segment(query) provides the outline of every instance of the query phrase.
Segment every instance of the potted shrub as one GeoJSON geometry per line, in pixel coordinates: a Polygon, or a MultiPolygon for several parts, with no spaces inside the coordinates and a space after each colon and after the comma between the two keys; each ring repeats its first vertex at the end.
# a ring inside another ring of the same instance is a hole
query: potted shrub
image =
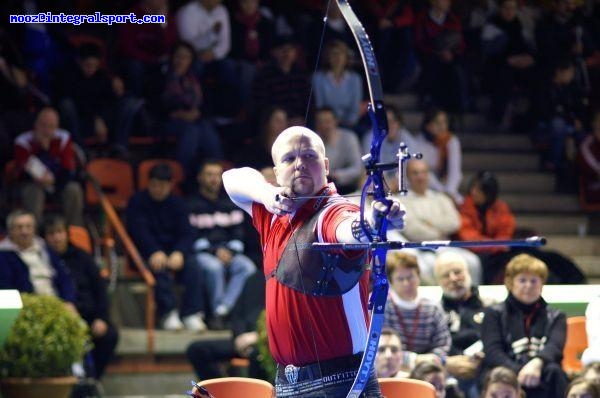
{"type": "Polygon", "coordinates": [[[0,388],[4,398],[53,397],[68,398],[77,379],[72,374],[72,364],[82,360],[88,340],[88,327],[79,317],[66,309],[64,303],[56,297],[27,294],[22,294],[23,307],[19,313],[0,352],[0,388]],[[51,395],[54,389],[56,389],[56,395],[51,395]]]}

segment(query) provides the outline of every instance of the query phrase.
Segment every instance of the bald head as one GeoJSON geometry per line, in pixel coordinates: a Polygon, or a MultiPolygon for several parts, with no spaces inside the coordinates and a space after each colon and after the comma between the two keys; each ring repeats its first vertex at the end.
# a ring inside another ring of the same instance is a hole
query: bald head
{"type": "Polygon", "coordinates": [[[301,138],[303,140],[308,140],[311,144],[312,147],[324,157],[325,157],[325,146],[320,136],[313,131],[303,126],[293,126],[288,128],[287,128],[280,133],[273,143],[271,152],[274,164],[278,163],[280,153],[283,147],[287,147],[290,142],[297,141],[301,138]]]}
{"type": "Polygon", "coordinates": [[[445,296],[454,299],[467,299],[470,295],[472,282],[465,258],[460,254],[454,251],[443,251],[436,257],[434,269],[435,277],[438,283],[442,289],[445,296]]]}

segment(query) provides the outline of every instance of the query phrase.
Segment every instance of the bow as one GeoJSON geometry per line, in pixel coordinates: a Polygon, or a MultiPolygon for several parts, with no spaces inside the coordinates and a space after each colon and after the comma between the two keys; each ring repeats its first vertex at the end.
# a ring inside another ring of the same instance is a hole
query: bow
{"type": "MultiPolygon", "coordinates": [[[[370,102],[368,108],[368,113],[371,120],[373,132],[370,153],[363,158],[368,175],[367,180],[362,188],[360,206],[360,223],[363,230],[370,242],[387,242],[387,222],[385,217],[378,218],[370,229],[365,221],[364,214],[368,189],[372,186],[372,195],[374,200],[382,202],[389,206],[391,202],[386,197],[383,168],[377,167],[380,160],[380,151],[383,141],[388,133],[387,117],[383,101],[383,91],[377,63],[371,43],[363,26],[346,0],[337,0],[336,4],[349,27],[358,46],[365,72],[370,102]]],[[[370,323],[363,355],[356,377],[347,398],[358,398],[366,385],[373,368],[381,331],[383,325],[385,307],[389,286],[385,270],[386,256],[388,248],[384,245],[373,248],[371,264],[373,283],[371,296],[369,300],[369,309],[371,313],[370,323]]]]}

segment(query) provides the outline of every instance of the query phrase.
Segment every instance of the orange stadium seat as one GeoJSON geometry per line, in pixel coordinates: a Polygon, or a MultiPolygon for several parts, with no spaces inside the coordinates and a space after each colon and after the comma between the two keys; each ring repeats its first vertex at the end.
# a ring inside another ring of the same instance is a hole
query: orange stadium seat
{"type": "Polygon", "coordinates": [[[563,352],[563,357],[562,366],[564,371],[568,374],[576,373],[582,370],[581,355],[588,345],[586,329],[586,323],[585,316],[576,316],[567,318],[567,333],[565,346],[563,352]]]}
{"type": "MultiPolygon", "coordinates": [[[[129,199],[134,193],[134,186],[133,171],[131,166],[128,162],[121,160],[106,158],[100,158],[92,160],[88,163],[86,169],[88,174],[92,176],[97,180],[109,201],[117,210],[121,210],[125,209],[129,199]]],[[[89,180],[86,185],[86,200],[89,205],[96,205],[99,203],[99,197],[93,188],[89,180]]]]}
{"type": "Polygon", "coordinates": [[[404,378],[379,378],[378,380],[381,389],[382,395],[389,398],[400,397],[436,398],[436,391],[433,385],[427,382],[419,380],[404,378]]]}
{"type": "Polygon", "coordinates": [[[197,384],[205,388],[216,398],[238,398],[242,397],[257,398],[270,398],[274,396],[274,387],[268,382],[263,380],[250,378],[238,377],[223,377],[225,378],[207,379],[197,384]]]}
{"type": "Polygon", "coordinates": [[[85,251],[89,254],[93,254],[93,247],[91,238],[88,231],[85,227],[73,225],[70,225],[68,230],[69,238],[70,242],[75,246],[85,251]]]}

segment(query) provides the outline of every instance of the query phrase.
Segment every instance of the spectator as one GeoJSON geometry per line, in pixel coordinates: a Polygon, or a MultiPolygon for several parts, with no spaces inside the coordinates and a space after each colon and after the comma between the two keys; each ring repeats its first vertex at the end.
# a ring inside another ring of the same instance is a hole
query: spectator
{"type": "Polygon", "coordinates": [[[177,39],[177,32],[174,19],[169,9],[168,0],[139,0],[131,10],[138,19],[145,15],[164,15],[167,23],[161,24],[152,23],[148,24],[139,24],[129,23],[120,25],[117,44],[126,87],[132,91],[136,97],[149,97],[154,101],[159,94],[160,86],[155,83],[160,81],[160,68],[168,61],[169,53],[177,39]]]}
{"type": "Polygon", "coordinates": [[[448,394],[447,391],[448,387],[446,384],[446,374],[442,365],[434,361],[427,361],[417,364],[415,367],[410,373],[409,378],[428,382],[436,389],[436,398],[444,398],[462,397],[462,395],[448,394]]]}
{"type": "Polygon", "coordinates": [[[451,343],[451,338],[442,309],[437,305],[424,298],[418,297],[418,287],[420,282],[419,269],[415,256],[393,250],[388,256],[386,271],[391,287],[386,305],[384,325],[398,331],[401,337],[403,351],[404,351],[402,368],[407,371],[411,371],[418,362],[433,361],[441,364],[447,357],[451,343]]]}
{"type": "MultiPolygon", "coordinates": [[[[429,165],[423,160],[413,159],[407,163],[406,174],[410,188],[406,196],[400,199],[407,209],[407,224],[402,234],[408,239],[414,241],[437,240],[449,240],[453,234],[459,230],[460,224],[460,215],[451,199],[445,194],[429,189],[430,181],[429,165]]],[[[476,285],[480,284],[482,271],[479,258],[469,250],[458,248],[445,248],[436,252],[426,251],[422,255],[428,260],[422,263],[421,273],[425,281],[433,283],[433,264],[437,253],[452,251],[468,261],[470,273],[476,285]]]]}
{"type": "Polygon", "coordinates": [[[517,373],[519,382],[525,390],[528,398],[563,398],[567,384],[567,379],[561,367],[562,354],[566,338],[566,321],[565,314],[558,310],[550,308],[541,296],[542,289],[548,275],[548,269],[543,262],[529,255],[521,254],[510,261],[506,269],[505,284],[509,292],[507,299],[502,303],[486,308],[481,331],[485,354],[483,370],[505,365],[517,373]]]}
{"type": "Polygon", "coordinates": [[[100,48],[93,44],[84,44],[78,50],[76,67],[67,69],[57,83],[57,96],[60,100],[60,112],[67,128],[72,133],[72,137],[79,145],[84,146],[85,138],[92,137],[97,143],[106,144],[109,140],[109,126],[114,119],[112,105],[116,99],[112,87],[112,82],[107,72],[101,68],[101,55],[100,48]]]}
{"type": "Polygon", "coordinates": [[[77,163],[72,141],[68,132],[59,128],[59,115],[53,108],[48,107],[41,110],[36,118],[33,130],[21,134],[15,139],[14,146],[16,169],[19,176],[21,196],[24,208],[33,213],[37,221],[41,220],[45,201],[48,196],[54,201],[58,201],[62,206],[63,213],[68,223],[75,225],[83,225],[83,192],[80,184],[76,181],[77,163]]]}
{"type": "MultiPolygon", "coordinates": [[[[388,133],[382,143],[380,152],[381,162],[397,162],[400,145],[403,143],[407,145],[409,151],[413,151],[414,147],[414,138],[410,131],[405,127],[403,117],[398,107],[389,103],[386,107],[386,115],[388,126],[388,133]]],[[[391,191],[398,191],[397,171],[389,171],[384,174],[391,191]]],[[[372,131],[368,131],[363,135],[362,142],[362,149],[363,153],[370,153],[370,149],[372,141],[372,131]]]]}
{"type": "Polygon", "coordinates": [[[257,70],[269,60],[269,53],[273,44],[274,36],[274,25],[272,19],[268,18],[260,8],[260,0],[236,0],[236,9],[231,20],[231,31],[232,39],[231,58],[236,62],[236,69],[239,74],[240,86],[240,99],[243,106],[247,105],[251,95],[252,82],[254,81],[257,70]]]}
{"type": "Polygon", "coordinates": [[[592,121],[592,133],[586,136],[580,146],[579,153],[579,164],[581,172],[582,185],[580,195],[583,195],[586,203],[595,204],[600,204],[600,112],[596,112],[592,121]]]}
{"type": "Polygon", "coordinates": [[[159,319],[162,319],[162,327],[167,330],[176,330],[185,328],[195,331],[205,331],[206,326],[203,320],[204,312],[204,292],[200,267],[191,260],[192,231],[188,221],[184,202],[172,194],[173,184],[172,169],[166,164],[158,164],[150,169],[148,189],[137,193],[129,201],[126,212],[129,233],[156,279],[154,291],[159,319]],[[183,294],[180,311],[176,309],[177,300],[175,295],[174,284],[176,280],[183,284],[185,290],[183,294]]]}
{"type": "Polygon", "coordinates": [[[446,314],[448,326],[452,340],[452,344],[446,362],[446,368],[450,374],[458,379],[461,390],[470,398],[475,398],[479,396],[475,379],[484,353],[478,347],[481,343],[481,336],[480,329],[483,318],[484,303],[479,295],[478,288],[473,285],[467,264],[463,257],[455,253],[445,252],[438,256],[435,263],[435,276],[443,292],[441,303],[443,309],[446,314]]]}
{"type": "Polygon", "coordinates": [[[75,305],[76,294],[75,287],[68,270],[55,253],[47,247],[44,241],[36,235],[36,221],[34,216],[31,212],[20,210],[14,210],[7,216],[6,225],[9,235],[0,242],[0,289],[16,289],[23,292],[55,296],[64,300],[67,308],[72,312],[77,313],[75,305]]]}
{"type": "Polygon", "coordinates": [[[290,119],[290,125],[304,125],[307,112],[307,106],[310,90],[310,83],[309,76],[301,68],[298,61],[298,48],[295,38],[290,35],[276,36],[271,53],[272,57],[271,61],[264,66],[257,75],[253,85],[253,91],[252,108],[250,112],[256,114],[261,110],[271,106],[280,106],[286,110],[290,119]]]}
{"type": "Polygon", "coordinates": [[[571,382],[567,388],[566,393],[566,398],[600,398],[600,385],[592,381],[581,378],[577,378],[571,382]]]}
{"type": "Polygon", "coordinates": [[[252,138],[251,144],[251,148],[244,148],[239,154],[240,160],[235,164],[247,164],[254,168],[259,169],[266,167],[272,168],[272,163],[271,148],[274,141],[278,134],[289,126],[288,118],[288,114],[284,108],[277,106],[272,106],[264,110],[261,114],[260,120],[258,124],[258,129],[252,138]]]}
{"type": "MultiPolygon", "coordinates": [[[[569,140],[572,148],[577,147],[575,143],[579,141],[587,122],[587,99],[574,80],[575,71],[571,61],[565,60],[560,62],[554,67],[552,80],[547,84],[543,85],[536,103],[538,110],[538,123],[535,140],[542,149],[542,164],[545,170],[556,171],[562,166],[567,158],[566,148],[569,140]]],[[[569,154],[569,158],[574,157],[575,153],[569,154]]]]}
{"type": "Polygon", "coordinates": [[[445,193],[451,196],[456,203],[462,203],[463,198],[459,191],[460,184],[462,179],[462,155],[460,142],[457,136],[449,131],[448,124],[448,117],[446,112],[438,108],[431,108],[425,113],[422,124],[421,131],[414,139],[412,153],[422,153],[423,157],[428,164],[431,171],[430,176],[430,187],[434,190],[445,193]]]}
{"type": "Polygon", "coordinates": [[[422,76],[424,100],[425,105],[433,105],[440,106],[452,112],[460,113],[466,111],[467,105],[467,79],[462,63],[462,58],[465,48],[462,32],[462,26],[459,18],[450,11],[451,5],[451,0],[431,0],[429,9],[419,13],[415,20],[415,39],[423,70],[422,76]]]}
{"type": "Polygon", "coordinates": [[[197,75],[202,79],[207,88],[208,104],[214,103],[216,114],[221,115],[225,112],[237,111],[239,109],[238,76],[235,70],[234,63],[228,56],[231,50],[231,28],[229,12],[226,7],[222,4],[222,0],[191,0],[177,12],[177,26],[180,37],[184,41],[190,43],[197,56],[195,67],[197,75]]]}
{"type": "Polygon", "coordinates": [[[363,172],[363,166],[360,151],[360,145],[356,134],[352,131],[338,126],[338,120],[332,108],[327,106],[318,109],[315,116],[315,130],[323,140],[325,144],[326,153],[329,160],[329,179],[333,181],[341,194],[352,192],[355,188],[363,172]]]}
{"type": "Polygon", "coordinates": [[[499,10],[484,26],[482,32],[482,42],[484,61],[483,71],[484,75],[484,83],[491,95],[492,101],[490,108],[490,120],[497,125],[503,124],[506,128],[510,127],[511,116],[509,104],[515,86],[524,91],[524,97],[529,98],[532,93],[532,84],[534,80],[534,65],[533,50],[526,41],[521,23],[517,14],[518,0],[501,0],[499,6],[499,10]]]}
{"type": "Polygon", "coordinates": [[[246,282],[239,298],[232,309],[229,317],[232,333],[232,338],[204,340],[193,342],[186,349],[187,358],[192,364],[199,379],[203,380],[227,376],[222,370],[220,363],[225,360],[229,360],[235,357],[248,358],[250,362],[247,376],[255,378],[264,378],[268,377],[261,368],[258,358],[259,353],[256,345],[259,338],[256,328],[259,317],[265,306],[264,294],[261,293],[264,288],[264,278],[257,273],[250,276],[246,282]]]}
{"type": "Polygon", "coordinates": [[[315,72],[313,76],[312,83],[315,99],[315,104],[318,109],[327,106],[332,108],[341,126],[351,129],[356,126],[360,117],[360,108],[363,97],[363,82],[361,76],[350,68],[351,56],[349,48],[343,41],[337,40],[329,41],[325,49],[324,64],[324,68],[315,72]]]}
{"type": "Polygon", "coordinates": [[[89,326],[93,344],[91,355],[93,359],[93,370],[92,374],[97,380],[102,377],[107,366],[114,354],[118,339],[118,332],[110,320],[108,311],[109,305],[105,282],[100,275],[98,267],[92,257],[84,251],[74,246],[69,242],[67,225],[64,218],[57,216],[46,219],[44,225],[44,235],[47,245],[57,253],[62,263],[67,267],[75,285],[76,294],[75,299],[75,305],[79,313],[89,326]]]}
{"type": "Polygon", "coordinates": [[[591,55],[594,48],[592,38],[582,15],[575,9],[579,6],[574,1],[568,0],[555,0],[552,5],[552,11],[538,22],[535,32],[539,64],[546,78],[551,76],[553,66],[556,60],[567,59],[571,61],[591,55]]]}
{"type": "MultiPolygon", "coordinates": [[[[512,239],[515,229],[515,219],[508,205],[498,197],[499,193],[499,185],[495,175],[489,172],[479,172],[469,184],[468,195],[460,208],[461,224],[458,234],[459,240],[503,240],[512,239]]],[[[483,282],[487,284],[498,281],[498,272],[504,268],[504,264],[499,255],[507,250],[506,246],[505,247],[483,248],[472,249],[480,255],[483,272],[483,282]]]]}
{"type": "MultiPolygon", "coordinates": [[[[586,329],[588,341],[588,346],[582,355],[581,360],[583,364],[587,366],[597,364],[593,370],[595,370],[599,380],[600,378],[600,358],[600,296],[597,296],[588,303],[585,314],[586,318],[586,329]]],[[[581,374],[586,375],[585,371],[581,374]]]]}
{"type": "Polygon", "coordinates": [[[409,373],[402,370],[401,366],[403,362],[403,356],[402,345],[400,335],[396,330],[387,327],[382,329],[380,336],[375,365],[377,376],[379,378],[387,377],[400,378],[408,377],[409,373]]]}
{"type": "Polygon", "coordinates": [[[235,205],[223,191],[222,180],[223,167],[218,161],[208,160],[201,166],[197,176],[197,181],[199,185],[199,191],[188,199],[189,221],[195,232],[193,245],[196,261],[203,270],[207,293],[210,298],[210,308],[215,320],[212,329],[222,329],[226,318],[236,302],[249,276],[255,273],[257,267],[244,253],[245,238],[244,233],[244,212],[235,205]]]}
{"type": "Polygon", "coordinates": [[[166,119],[164,128],[167,135],[176,135],[177,139],[176,159],[183,165],[187,178],[192,177],[197,169],[197,161],[200,152],[204,158],[211,157],[223,159],[223,151],[218,134],[210,123],[204,119],[202,114],[203,94],[201,85],[191,69],[195,55],[193,48],[185,42],[181,42],[174,46],[162,94],[162,104],[166,119]]]}
{"type": "Polygon", "coordinates": [[[394,92],[400,88],[409,88],[419,73],[414,45],[414,34],[413,30],[414,16],[412,1],[406,0],[380,0],[365,2],[364,7],[371,26],[369,31],[373,32],[374,41],[376,50],[377,60],[382,72],[383,81],[386,92],[394,92]]]}
{"type": "Polygon", "coordinates": [[[485,379],[481,397],[484,398],[495,398],[499,397],[508,398],[523,398],[524,394],[522,390],[516,373],[512,369],[502,366],[498,366],[489,372],[485,379]]]}

